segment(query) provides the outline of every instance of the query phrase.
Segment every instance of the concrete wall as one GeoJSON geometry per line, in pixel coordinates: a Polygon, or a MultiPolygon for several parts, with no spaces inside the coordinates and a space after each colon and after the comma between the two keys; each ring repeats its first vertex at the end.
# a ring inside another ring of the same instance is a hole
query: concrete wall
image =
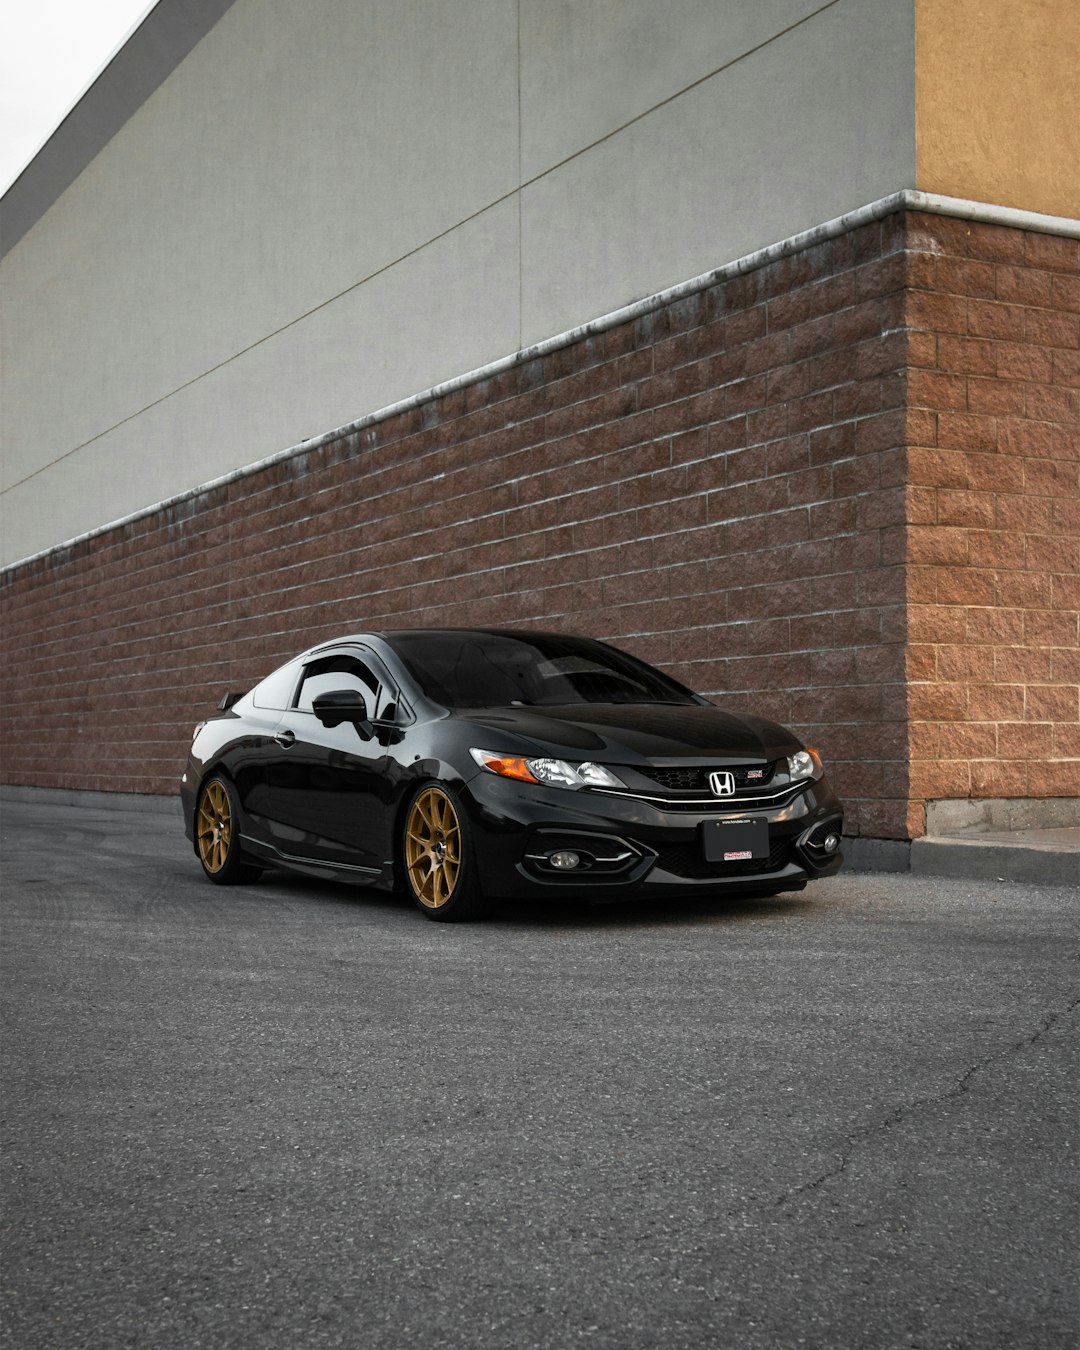
{"type": "Polygon", "coordinates": [[[892,0],[771,0],[731,7],[704,0],[413,1],[401,4],[237,0],[4,259],[3,561],[12,562],[268,455],[914,182],[914,15],[892,0]]]}

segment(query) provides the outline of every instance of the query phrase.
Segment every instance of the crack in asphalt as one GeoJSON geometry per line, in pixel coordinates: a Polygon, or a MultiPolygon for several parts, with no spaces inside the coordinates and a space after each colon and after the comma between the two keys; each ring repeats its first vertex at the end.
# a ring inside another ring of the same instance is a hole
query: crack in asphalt
{"type": "Polygon", "coordinates": [[[906,1115],[919,1108],[943,1103],[958,1098],[966,1093],[973,1078],[990,1065],[1035,1044],[1055,1025],[1080,1007],[1080,998],[1076,998],[1063,1009],[1044,1018],[1040,1026],[1031,1034],[987,1056],[968,1068],[951,1088],[946,1091],[913,1100],[897,1107],[882,1119],[848,1136],[839,1157],[838,1165],[822,1173],[813,1179],[789,1190],[775,1201],[774,1207],[779,1207],[819,1188],[845,1171],[855,1150],[870,1137],[888,1130],[906,1115]]]}

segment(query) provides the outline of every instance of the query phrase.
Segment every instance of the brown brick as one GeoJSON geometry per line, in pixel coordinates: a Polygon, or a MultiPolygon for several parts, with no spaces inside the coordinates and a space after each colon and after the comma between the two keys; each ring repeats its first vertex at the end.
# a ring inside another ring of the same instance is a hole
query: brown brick
{"type": "Polygon", "coordinates": [[[1077,240],[1061,236],[1038,233],[1033,231],[1025,234],[1026,261],[1030,266],[1075,273],[1080,265],[1080,245],[1077,240]]]}
{"type": "Polygon", "coordinates": [[[1050,446],[1049,453],[1056,458],[1065,459],[1080,460],[1080,429],[1070,426],[1059,425],[1051,427],[1050,446]]]}
{"type": "Polygon", "coordinates": [[[911,765],[910,778],[910,790],[912,794],[930,800],[941,798],[948,799],[970,796],[970,765],[967,760],[955,761],[937,760],[929,763],[916,762],[911,765]]]}
{"type": "Polygon", "coordinates": [[[1049,604],[1050,599],[1051,585],[1049,576],[1018,571],[1001,571],[996,574],[996,587],[999,605],[1008,608],[1023,608],[1027,605],[1049,604]]]}
{"type": "Polygon", "coordinates": [[[990,598],[980,603],[972,601],[966,613],[966,639],[967,643],[1005,646],[1022,644],[1024,611],[1020,609],[1006,609],[995,606],[993,602],[994,597],[993,578],[981,573],[975,573],[978,580],[990,583],[990,598]]]}
{"type": "Polygon", "coordinates": [[[1049,378],[1054,384],[1065,387],[1076,388],[1080,387],[1080,351],[1056,350],[1051,354],[1052,360],[1052,372],[1049,378]]]}
{"type": "MultiPolygon", "coordinates": [[[[1060,575],[1051,573],[1051,608],[1059,612],[1069,610],[1075,611],[1080,610],[1080,569],[1074,566],[1073,570],[1060,575]]],[[[1064,552],[1063,541],[1060,539],[1051,541],[1060,552],[1064,552]]],[[[1072,549],[1076,548],[1080,541],[1069,541],[1072,549]]]]}
{"type": "Polygon", "coordinates": [[[957,643],[965,641],[966,626],[964,611],[950,605],[922,603],[910,606],[908,636],[912,642],[957,643]]]}
{"type": "Polygon", "coordinates": [[[991,338],[1003,341],[1023,341],[1026,333],[1026,322],[1029,311],[1024,306],[1003,304],[998,302],[972,299],[968,304],[968,332],[975,337],[991,338]]]}
{"type": "MultiPolygon", "coordinates": [[[[936,595],[939,603],[950,605],[981,606],[993,605],[996,598],[995,578],[983,571],[972,568],[948,568],[938,573],[936,595]]],[[[970,612],[968,618],[970,641],[970,612]]]]}
{"type": "Polygon", "coordinates": [[[1055,759],[1045,763],[1031,764],[1028,768],[1028,793],[1033,796],[1059,797],[1063,796],[1070,797],[1080,796],[1080,759],[1063,760],[1055,759]]]}
{"type": "Polygon", "coordinates": [[[1025,795],[1025,782],[1021,783],[1018,779],[1015,764],[998,762],[996,758],[988,761],[973,761],[971,765],[971,791],[973,796],[979,798],[1009,798],[1025,795]]]}
{"type": "Polygon", "coordinates": [[[998,352],[999,344],[983,339],[939,334],[936,338],[938,365],[941,370],[955,373],[987,376],[997,374],[998,352]]]}
{"type": "MultiPolygon", "coordinates": [[[[967,298],[921,291],[907,292],[906,317],[908,326],[913,329],[924,329],[932,331],[939,335],[939,351],[942,334],[968,334],[968,303],[967,298]]],[[[991,334],[976,334],[976,336],[994,336],[991,334]]]]}
{"type": "Polygon", "coordinates": [[[918,367],[935,368],[938,364],[938,341],[936,333],[924,331],[911,331],[906,334],[909,367],[918,367]]]}
{"type": "Polygon", "coordinates": [[[766,332],[766,310],[764,304],[751,308],[730,313],[726,320],[726,334],[729,347],[734,348],[764,336],[766,332]]]}
{"type": "Polygon", "coordinates": [[[994,416],[1024,416],[1026,407],[1026,387],[1019,383],[1000,380],[980,379],[972,378],[967,383],[968,408],[972,413],[994,416]]]}
{"type": "Polygon", "coordinates": [[[968,414],[940,412],[938,418],[938,443],[940,447],[979,452],[996,451],[998,443],[998,425],[996,419],[968,414]]]}
{"type": "Polygon", "coordinates": [[[1071,458],[1055,454],[1055,436],[1059,428],[1022,419],[1000,418],[998,422],[998,449],[1001,454],[1025,458],[1071,458]]]}
{"type": "Polygon", "coordinates": [[[1000,301],[1048,308],[1051,300],[1051,273],[1026,267],[1008,266],[997,266],[996,295],[1000,301]]]}
{"type": "Polygon", "coordinates": [[[954,257],[942,257],[937,259],[936,284],[938,288],[955,294],[975,297],[994,298],[997,294],[998,268],[991,263],[971,261],[954,257]]]}
{"type": "Polygon", "coordinates": [[[941,525],[959,525],[985,529],[991,528],[995,522],[995,497],[987,492],[962,491],[946,489],[937,489],[937,519],[941,525]]]}
{"type": "Polygon", "coordinates": [[[969,723],[942,724],[939,728],[939,745],[938,758],[945,760],[972,760],[997,758],[997,726],[993,723],[969,723]]]}
{"type": "MultiPolygon", "coordinates": [[[[1080,641],[1080,615],[1075,611],[1057,610],[1047,608],[1029,608],[1025,614],[1025,642],[1033,647],[1046,648],[1077,646],[1080,641]]],[[[1029,590],[1029,604],[1041,604],[1048,606],[1050,602],[1050,587],[1040,580],[1040,585],[1029,590]]]]}
{"type": "Polygon", "coordinates": [[[1059,725],[1054,728],[1053,753],[1055,758],[1068,758],[1080,761],[1080,725],[1074,724],[1059,725]]]}
{"type": "Polygon", "coordinates": [[[1046,459],[1028,458],[1025,463],[1025,491],[1043,496],[1074,498],[1080,490],[1080,463],[1046,459]]]}
{"type": "Polygon", "coordinates": [[[1024,687],[1011,683],[972,684],[968,689],[967,713],[971,720],[978,722],[998,722],[1004,720],[1019,720],[1023,718],[1024,698],[1024,687]]]}
{"type": "Polygon", "coordinates": [[[1080,688],[1076,685],[1043,685],[1031,683],[1026,688],[1025,719],[1033,721],[1072,723],[1080,722],[1080,688]]]}
{"type": "Polygon", "coordinates": [[[966,488],[969,483],[969,459],[964,454],[950,450],[939,450],[922,446],[911,446],[908,451],[908,462],[911,482],[922,486],[966,488]]]}
{"type": "MultiPolygon", "coordinates": [[[[910,404],[941,410],[968,411],[968,383],[964,377],[925,370],[912,369],[908,375],[908,389],[910,404]]],[[[1023,413],[1023,399],[1018,412],[1023,413]]]]}
{"type": "Polygon", "coordinates": [[[948,527],[912,526],[909,532],[909,555],[912,562],[951,566],[963,566],[967,564],[970,552],[969,533],[963,529],[948,527]]]}
{"type": "Polygon", "coordinates": [[[1027,683],[1047,680],[1050,675],[1050,662],[1048,654],[1042,650],[1018,646],[997,647],[994,651],[994,678],[1000,682],[1013,684],[1019,688],[1027,683]]]}
{"type": "Polygon", "coordinates": [[[1024,337],[1027,342],[1042,346],[1075,349],[1080,345],[1080,318],[1070,313],[1043,310],[1027,309],[1026,314],[1024,337]]]}
{"type": "Polygon", "coordinates": [[[1064,275],[1060,274],[1052,276],[1051,283],[1051,306],[1058,310],[1065,311],[1080,312],[1080,275],[1064,275]]]}
{"type": "Polygon", "coordinates": [[[1019,723],[1003,722],[998,725],[998,758],[1005,760],[1033,760],[1049,758],[1053,747],[1053,733],[1049,723],[1019,723]]]}
{"type": "Polygon", "coordinates": [[[1031,261],[1027,248],[1027,235],[1024,231],[984,225],[963,219],[938,216],[918,216],[919,220],[925,222],[925,232],[933,242],[931,246],[932,251],[968,258],[1007,263],[1023,264],[1031,261]]]}

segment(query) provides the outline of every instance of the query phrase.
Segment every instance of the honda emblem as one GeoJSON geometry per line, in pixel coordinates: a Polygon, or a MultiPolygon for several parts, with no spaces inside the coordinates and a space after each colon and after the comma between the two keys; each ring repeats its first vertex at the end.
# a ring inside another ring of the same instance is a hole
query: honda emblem
{"type": "Polygon", "coordinates": [[[735,792],[735,779],[733,773],[726,771],[719,771],[709,774],[709,785],[716,796],[732,796],[735,792]]]}

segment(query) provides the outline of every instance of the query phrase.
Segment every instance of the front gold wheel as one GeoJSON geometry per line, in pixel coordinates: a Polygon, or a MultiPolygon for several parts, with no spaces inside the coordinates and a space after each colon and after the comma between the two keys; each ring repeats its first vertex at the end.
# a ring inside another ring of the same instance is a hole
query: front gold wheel
{"type": "Polygon", "coordinates": [[[414,902],[427,918],[442,922],[449,922],[479,918],[488,912],[489,904],[480,887],[476,870],[471,821],[453,790],[432,782],[418,787],[405,812],[399,861],[406,887],[414,902]]]}
{"type": "Polygon", "coordinates": [[[453,803],[441,788],[432,786],[422,790],[414,800],[409,811],[405,831],[405,866],[410,890],[419,904],[427,910],[441,910],[453,900],[460,882],[463,862],[463,842],[461,824],[453,803]]]}

